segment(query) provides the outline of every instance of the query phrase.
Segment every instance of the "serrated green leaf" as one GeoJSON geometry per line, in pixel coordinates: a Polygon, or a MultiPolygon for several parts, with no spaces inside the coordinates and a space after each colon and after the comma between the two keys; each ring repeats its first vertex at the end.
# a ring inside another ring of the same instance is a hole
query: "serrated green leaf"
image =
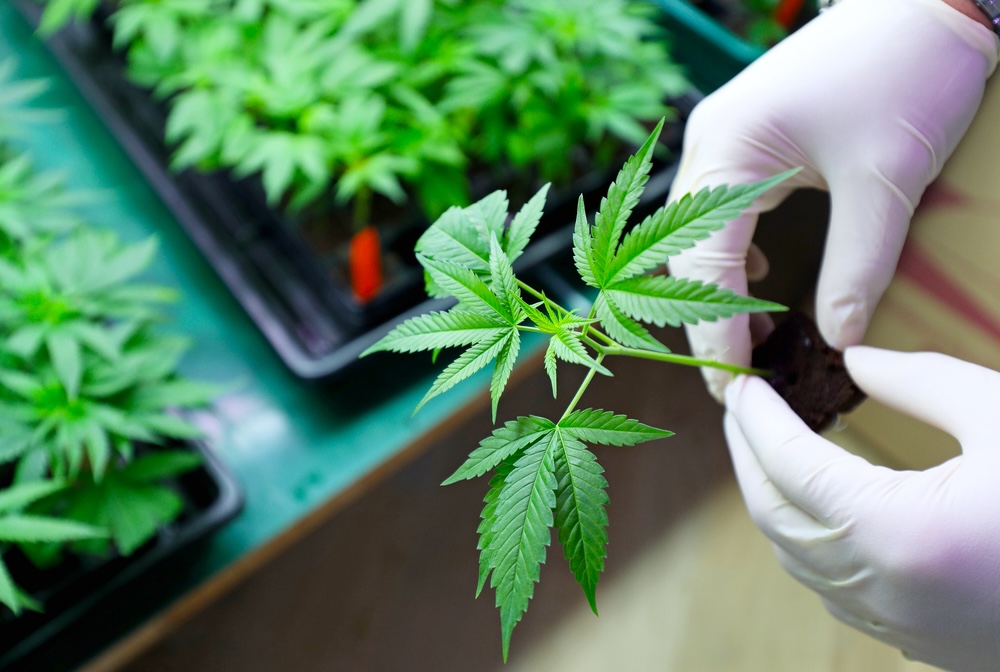
{"type": "Polygon", "coordinates": [[[200,454],[189,450],[156,450],[142,455],[121,468],[117,473],[118,477],[122,480],[134,483],[151,483],[187,472],[202,465],[204,461],[200,454]]]}
{"type": "Polygon", "coordinates": [[[603,287],[636,276],[665,263],[668,258],[706,238],[713,232],[722,228],[752,205],[759,196],[797,172],[797,168],[748,185],[723,186],[710,189],[706,188],[694,195],[687,194],[659,209],[626,235],[617,253],[609,264],[603,287]]]}
{"type": "Polygon", "coordinates": [[[6,338],[4,345],[7,350],[26,359],[32,358],[39,350],[50,328],[47,323],[29,323],[18,328],[6,338]]]}
{"type": "Polygon", "coordinates": [[[527,448],[506,477],[504,485],[498,496],[491,544],[492,586],[496,591],[496,605],[500,608],[503,652],[506,661],[512,632],[526,610],[540,573],[540,565],[545,562],[546,548],[551,540],[550,529],[553,523],[553,510],[556,504],[555,491],[558,485],[554,472],[553,433],[548,441],[538,442],[527,448]]]}
{"type": "Polygon", "coordinates": [[[40,542],[61,542],[107,536],[107,532],[97,527],[73,521],[35,515],[18,514],[0,517],[0,541],[19,543],[40,542]]]}
{"type": "Polygon", "coordinates": [[[491,233],[490,244],[490,268],[491,288],[506,309],[506,314],[513,324],[519,323],[523,317],[520,302],[521,295],[511,263],[501,246],[499,240],[495,234],[491,233]]]}
{"type": "Polygon", "coordinates": [[[87,422],[83,439],[91,471],[95,480],[100,480],[103,476],[111,457],[112,452],[109,438],[107,432],[95,421],[87,422]]]}
{"type": "Polygon", "coordinates": [[[152,414],[135,414],[134,420],[159,435],[175,438],[188,439],[201,437],[203,433],[200,429],[191,423],[175,415],[167,413],[156,413],[152,414]]]}
{"type": "Polygon", "coordinates": [[[73,336],[81,343],[104,358],[108,361],[116,361],[121,353],[121,343],[118,339],[116,334],[110,330],[81,320],[60,325],[62,329],[73,336]]]}
{"type": "Polygon", "coordinates": [[[522,297],[517,297],[517,301],[520,309],[531,322],[544,333],[555,334],[559,328],[558,324],[544,312],[537,307],[542,303],[536,304],[528,304],[522,297]]]}
{"type": "Polygon", "coordinates": [[[35,436],[32,428],[27,422],[34,418],[35,412],[33,406],[27,404],[7,405],[0,404],[0,464],[15,460],[31,448],[35,441],[35,436]],[[18,413],[23,417],[17,418],[18,413]]]}
{"type": "Polygon", "coordinates": [[[520,256],[526,247],[540,222],[550,184],[547,183],[520,209],[511,222],[504,239],[504,248],[511,263],[520,256]]]}
{"type": "Polygon", "coordinates": [[[499,333],[490,338],[484,339],[470,347],[451,363],[444,370],[437,378],[428,391],[415,408],[414,413],[418,412],[422,406],[432,399],[486,366],[493,360],[505,345],[510,331],[499,333]]]}
{"type": "Polygon", "coordinates": [[[673,432],[655,428],[612,412],[598,409],[576,410],[557,424],[561,430],[582,441],[595,444],[621,446],[635,445],[643,442],[672,436],[673,432]]]}
{"type": "Polygon", "coordinates": [[[427,270],[436,284],[451,296],[456,297],[464,309],[489,314],[496,314],[510,321],[508,308],[473,270],[446,260],[436,260],[418,254],[418,259],[423,267],[427,270]]]}
{"type": "Polygon", "coordinates": [[[653,337],[643,326],[624,314],[621,310],[605,292],[601,291],[594,303],[594,312],[608,335],[623,345],[630,347],[647,349],[662,352],[669,352],[669,349],[653,337]]]}
{"type": "Polygon", "coordinates": [[[706,284],[699,281],[663,276],[642,276],[621,281],[605,290],[610,298],[628,315],[634,319],[650,322],[661,327],[668,324],[676,327],[684,323],[695,324],[701,321],[710,321],[743,313],[783,311],[788,309],[778,304],[741,295],[713,284],[706,284]]]}
{"type": "Polygon", "coordinates": [[[41,391],[42,387],[41,383],[34,377],[22,372],[10,370],[0,370],[0,384],[16,394],[30,401],[41,391]]]}
{"type": "Polygon", "coordinates": [[[100,279],[93,285],[92,289],[108,287],[125,281],[137,275],[149,267],[158,250],[158,242],[156,238],[151,237],[141,242],[123,246],[105,259],[105,265],[101,268],[100,279]]]}
{"type": "Polygon", "coordinates": [[[19,615],[23,607],[19,598],[19,590],[13,580],[1,556],[0,558],[0,602],[8,607],[15,615],[19,615]]]}
{"type": "Polygon", "coordinates": [[[461,347],[492,338],[499,334],[510,330],[510,324],[497,315],[493,315],[456,308],[450,311],[433,312],[408,319],[376,343],[362,353],[362,357],[378,351],[413,352],[439,349],[449,347],[461,347]]]}
{"type": "Polygon", "coordinates": [[[515,329],[509,333],[504,345],[498,353],[493,375],[491,380],[490,389],[492,408],[492,420],[495,424],[499,400],[508,382],[520,350],[520,333],[515,329]]]}
{"type": "Polygon", "coordinates": [[[433,0],[405,0],[401,5],[401,10],[399,19],[400,37],[400,45],[403,53],[408,54],[413,52],[424,37],[433,12],[433,0]]]}
{"type": "Polygon", "coordinates": [[[146,484],[139,484],[126,488],[119,485],[105,494],[106,508],[106,519],[116,545],[122,554],[128,556],[153,537],[161,525],[176,518],[183,508],[183,502],[177,494],[167,488],[146,484]]]}
{"type": "Polygon", "coordinates": [[[494,526],[496,522],[496,512],[499,495],[505,484],[506,477],[513,469],[514,464],[523,453],[515,452],[503,460],[496,468],[496,473],[489,483],[489,488],[484,499],[485,506],[481,514],[481,520],[477,530],[478,535],[477,548],[480,552],[479,568],[476,595],[478,599],[493,569],[492,558],[492,543],[494,526]]]}
{"type": "Polygon", "coordinates": [[[488,247],[491,234],[496,235],[498,239],[502,239],[509,209],[509,201],[505,190],[497,190],[465,208],[466,213],[471,223],[481,234],[488,247]]]}
{"type": "Polygon", "coordinates": [[[479,272],[486,273],[489,269],[489,239],[484,232],[477,230],[463,208],[453,207],[445,211],[419,238],[415,247],[415,252],[428,258],[447,259],[453,262],[479,272]]]}
{"type": "Polygon", "coordinates": [[[606,530],[608,519],[605,507],[609,500],[606,493],[607,481],[602,475],[603,471],[594,455],[581,442],[565,432],[556,430],[553,440],[555,451],[555,474],[558,482],[554,523],[567,560],[573,573],[584,592],[593,611],[597,615],[596,587],[603,569],[608,539],[606,530]]]}
{"type": "Polygon", "coordinates": [[[205,406],[220,393],[222,389],[220,385],[204,382],[185,379],[176,379],[159,382],[148,383],[140,387],[133,392],[130,399],[131,404],[134,408],[146,410],[169,408],[191,408],[205,406]]]}
{"type": "Polygon", "coordinates": [[[557,398],[557,357],[554,344],[550,339],[543,358],[543,363],[544,369],[551,382],[553,398],[557,398]]]}
{"type": "Polygon", "coordinates": [[[610,187],[606,197],[602,199],[600,208],[595,217],[591,263],[600,286],[605,286],[607,282],[607,275],[605,271],[612,263],[622,234],[633,209],[637,204],[648,180],[654,148],[664,123],[662,118],[642,147],[631,157],[627,160],[610,187]]]}
{"type": "Polygon", "coordinates": [[[609,376],[614,375],[609,370],[590,356],[582,342],[579,333],[567,328],[563,328],[550,338],[550,345],[558,358],[571,363],[582,365],[595,370],[604,375],[609,376]]]}
{"type": "Polygon", "coordinates": [[[441,485],[446,485],[480,476],[499,465],[504,460],[540,440],[555,428],[555,424],[544,418],[536,416],[522,416],[513,421],[509,421],[502,427],[498,428],[488,437],[481,441],[479,447],[474,450],[463,465],[441,485]]]}
{"type": "Polygon", "coordinates": [[[582,193],[579,198],[573,236],[573,251],[574,263],[581,278],[587,285],[596,288],[600,287],[595,269],[592,232],[588,221],[582,193]]]}
{"type": "Polygon", "coordinates": [[[54,369],[70,400],[76,400],[83,374],[82,355],[79,342],[66,333],[60,330],[48,332],[46,339],[46,344],[54,369]]]}
{"type": "Polygon", "coordinates": [[[19,510],[32,503],[65,488],[66,482],[52,480],[34,481],[10,486],[0,492],[0,513],[6,513],[19,510]]]}

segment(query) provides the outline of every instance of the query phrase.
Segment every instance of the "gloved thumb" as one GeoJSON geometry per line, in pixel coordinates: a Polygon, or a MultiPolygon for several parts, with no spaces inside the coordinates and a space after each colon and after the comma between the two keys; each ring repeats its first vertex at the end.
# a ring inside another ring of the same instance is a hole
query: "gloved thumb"
{"type": "Polygon", "coordinates": [[[926,422],[954,436],[962,445],[967,455],[980,447],[991,446],[995,443],[996,431],[994,419],[1000,394],[1000,373],[984,367],[938,353],[904,353],[857,345],[844,351],[846,367],[859,386],[873,398],[901,412],[926,422]]]}

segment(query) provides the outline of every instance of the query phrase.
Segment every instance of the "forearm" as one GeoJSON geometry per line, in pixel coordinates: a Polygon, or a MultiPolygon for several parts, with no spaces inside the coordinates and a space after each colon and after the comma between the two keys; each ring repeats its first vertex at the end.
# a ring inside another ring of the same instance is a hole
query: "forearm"
{"type": "Polygon", "coordinates": [[[941,0],[946,4],[950,6],[965,15],[975,20],[986,27],[992,30],[993,28],[988,19],[982,11],[976,7],[972,0],[941,0]]]}

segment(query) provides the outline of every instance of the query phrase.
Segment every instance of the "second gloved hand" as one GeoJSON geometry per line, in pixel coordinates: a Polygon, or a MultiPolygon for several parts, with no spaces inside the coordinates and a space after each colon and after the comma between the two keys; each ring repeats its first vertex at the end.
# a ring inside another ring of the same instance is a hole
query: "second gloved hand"
{"type": "Polygon", "coordinates": [[[738,378],[726,391],[726,434],[741,490],[754,523],[770,538],[779,561],[792,576],[819,594],[830,613],[849,625],[902,650],[909,657],[955,671],[1000,671],[1000,439],[996,420],[1000,394],[1000,373],[935,353],[900,353],[859,346],[846,350],[845,361],[851,375],[870,396],[952,434],[961,444],[963,454],[927,471],[897,471],[872,465],[811,432],[761,378],[738,378]]]}
{"type": "MultiPolygon", "coordinates": [[[[775,47],[697,107],[687,125],[681,165],[671,191],[675,196],[722,184],[748,183],[801,165],[805,170],[765,195],[756,208],[692,249],[670,259],[672,274],[716,283],[744,294],[747,290],[746,262],[758,212],[772,208],[794,188],[808,186],[830,191],[832,203],[831,224],[816,298],[818,323],[822,334],[837,350],[860,342],[872,310],[891,279],[914,207],[966,131],[982,99],[985,81],[997,65],[998,38],[987,28],[938,0],[842,0],[775,47]]],[[[751,344],[746,314],[687,329],[695,355],[742,365],[749,365],[751,344]]],[[[704,370],[712,393],[719,398],[730,375],[714,370],[704,370]]]]}

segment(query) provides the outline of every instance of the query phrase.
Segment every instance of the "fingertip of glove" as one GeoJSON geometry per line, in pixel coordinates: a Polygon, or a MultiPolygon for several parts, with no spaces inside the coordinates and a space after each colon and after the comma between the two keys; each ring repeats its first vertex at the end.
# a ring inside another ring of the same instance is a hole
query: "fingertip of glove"
{"type": "Polygon", "coordinates": [[[847,348],[843,351],[844,361],[845,366],[853,375],[855,371],[859,371],[868,367],[877,358],[886,351],[880,348],[864,345],[854,345],[847,348]]]}
{"type": "Polygon", "coordinates": [[[724,399],[726,407],[731,413],[737,413],[742,399],[743,393],[745,389],[752,377],[744,375],[738,375],[731,380],[724,390],[724,399]]]}

